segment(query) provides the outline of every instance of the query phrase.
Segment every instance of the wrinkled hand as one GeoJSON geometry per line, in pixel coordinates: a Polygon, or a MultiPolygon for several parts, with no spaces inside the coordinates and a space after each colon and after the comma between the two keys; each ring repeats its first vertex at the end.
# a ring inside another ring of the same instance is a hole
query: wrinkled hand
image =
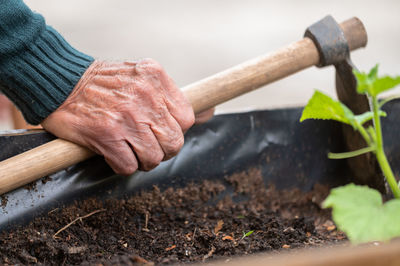
{"type": "MultiPolygon", "coordinates": [[[[44,128],[58,137],[83,145],[103,156],[116,173],[126,175],[133,173],[138,169],[149,170],[158,165],[161,161],[169,159],[178,153],[184,142],[184,132],[192,126],[195,120],[191,105],[164,70],[155,60],[146,59],[134,62],[115,63],[96,61],[90,66],[65,102],[41,123],[44,128]]],[[[199,121],[203,122],[212,116],[212,110],[199,115],[199,121]]]]}

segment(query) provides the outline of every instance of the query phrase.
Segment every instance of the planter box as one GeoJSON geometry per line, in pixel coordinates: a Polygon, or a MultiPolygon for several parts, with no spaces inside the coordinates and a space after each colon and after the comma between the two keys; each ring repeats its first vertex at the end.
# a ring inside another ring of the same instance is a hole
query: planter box
{"type": "MultiPolygon", "coordinates": [[[[219,182],[225,186],[224,192],[218,195],[219,199],[229,196],[234,201],[246,201],[252,194],[241,196],[234,182],[227,182],[227,177],[256,168],[266,189],[274,187],[278,190],[297,189],[306,192],[311,191],[317,184],[331,187],[349,183],[352,175],[345,160],[329,160],[326,155],[328,151],[341,152],[345,150],[340,123],[329,121],[305,121],[302,125],[298,122],[302,108],[269,110],[235,114],[219,115],[206,124],[192,128],[187,134],[185,144],[179,155],[149,172],[139,172],[129,177],[116,176],[100,157],[94,158],[59,172],[39,181],[27,188],[21,188],[2,196],[2,206],[0,210],[0,231],[7,232],[17,226],[26,224],[34,219],[79,201],[94,197],[101,201],[114,198],[120,199],[152,191],[155,185],[159,191],[167,191],[172,188],[176,191],[191,184],[208,184],[206,182],[219,182]]],[[[389,116],[383,120],[383,130],[386,152],[396,175],[400,170],[397,136],[400,110],[399,104],[395,101],[386,105],[389,116]]],[[[1,151],[0,159],[4,159],[51,140],[52,136],[43,132],[37,131],[29,134],[6,134],[0,137],[0,146],[5,148],[1,151]]],[[[398,245],[392,245],[387,248],[380,247],[375,256],[380,256],[389,250],[399,251],[398,245]]],[[[305,264],[301,264],[301,260],[293,259],[297,264],[277,264],[279,260],[287,260],[278,258],[270,265],[314,265],[309,261],[305,264]]],[[[244,258],[252,263],[264,263],[264,258],[244,258]]],[[[210,200],[208,204],[216,204],[217,200],[210,200]]],[[[349,254],[339,250],[334,254],[349,254]]],[[[375,247],[368,247],[366,253],[373,254],[368,250],[375,247]]],[[[178,213],[170,217],[179,217],[178,213]]],[[[166,248],[176,249],[172,245],[166,248]]],[[[358,264],[362,265],[377,265],[375,264],[358,264]]],[[[319,265],[332,265],[328,263],[319,265]]]]}

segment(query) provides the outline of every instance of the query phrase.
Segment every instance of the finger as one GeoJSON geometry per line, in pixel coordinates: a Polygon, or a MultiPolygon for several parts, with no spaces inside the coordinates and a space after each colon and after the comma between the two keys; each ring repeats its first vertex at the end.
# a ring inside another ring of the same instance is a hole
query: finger
{"type": "Polygon", "coordinates": [[[201,124],[206,122],[213,117],[215,110],[215,108],[212,108],[198,114],[196,114],[195,119],[195,124],[201,124]]]}
{"type": "Polygon", "coordinates": [[[186,132],[195,122],[195,116],[192,107],[190,103],[181,90],[177,87],[175,83],[170,77],[166,76],[164,79],[166,84],[165,103],[170,113],[175,119],[181,127],[183,132],[186,132]]]}
{"type": "Polygon", "coordinates": [[[167,160],[178,154],[184,143],[184,137],[183,132],[179,124],[171,114],[166,113],[163,118],[163,122],[151,125],[151,129],[158,141],[165,154],[164,160],[167,160]]]}
{"type": "Polygon", "coordinates": [[[106,161],[116,174],[127,176],[135,172],[138,168],[138,162],[132,150],[127,142],[121,140],[117,142],[113,142],[111,146],[110,143],[104,143],[96,145],[96,149],[100,151],[100,152],[104,157],[106,161]]]}
{"type": "MultiPolygon", "coordinates": [[[[126,135],[130,141],[134,141],[144,146],[148,137],[144,136],[147,134],[151,135],[154,139],[150,139],[151,143],[157,142],[164,155],[161,159],[166,160],[176,155],[184,144],[184,138],[182,130],[176,120],[169,113],[165,106],[160,108],[159,112],[150,112],[151,118],[146,120],[139,111],[132,110],[127,114],[131,117],[125,120],[126,122],[126,135]],[[130,140],[133,138],[139,138],[135,140],[130,140]],[[144,125],[148,128],[143,129],[144,125]]],[[[154,143],[149,146],[157,148],[154,143]]],[[[150,147],[143,147],[150,151],[150,147]]]]}
{"type": "Polygon", "coordinates": [[[164,152],[157,139],[152,131],[148,125],[141,125],[141,130],[129,130],[127,136],[127,140],[131,147],[134,151],[136,155],[139,162],[139,169],[141,170],[148,171],[158,166],[165,156],[164,152]]]}

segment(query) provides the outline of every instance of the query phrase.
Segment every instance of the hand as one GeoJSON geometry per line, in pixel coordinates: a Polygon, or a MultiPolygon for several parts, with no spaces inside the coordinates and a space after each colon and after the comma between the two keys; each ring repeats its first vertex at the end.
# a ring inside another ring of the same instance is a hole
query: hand
{"type": "Polygon", "coordinates": [[[4,94],[3,96],[0,92],[0,122],[4,122],[1,120],[5,120],[5,121],[9,120],[9,117],[11,112],[10,110],[12,106],[12,104],[4,94]]]}
{"type": "Polygon", "coordinates": [[[201,124],[206,122],[213,117],[215,110],[215,108],[210,108],[212,109],[209,109],[196,115],[195,116],[195,124],[201,124]]]}
{"type": "MultiPolygon", "coordinates": [[[[42,126],[47,130],[57,136],[84,146],[103,156],[116,173],[126,175],[133,173],[138,169],[145,170],[150,170],[156,166],[162,161],[170,158],[177,154],[183,145],[184,141],[184,133],[193,125],[195,118],[191,105],[164,70],[155,60],[145,59],[135,62],[112,63],[96,61],[90,66],[67,99],[61,106],[42,122],[42,126]]],[[[212,111],[207,111],[201,120],[207,119],[212,116],[212,111]]]]}

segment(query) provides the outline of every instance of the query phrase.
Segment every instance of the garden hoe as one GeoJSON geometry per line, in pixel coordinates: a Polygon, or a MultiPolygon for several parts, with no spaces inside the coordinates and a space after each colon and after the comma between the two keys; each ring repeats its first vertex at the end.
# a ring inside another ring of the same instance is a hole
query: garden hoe
{"type": "MultiPolygon", "coordinates": [[[[355,90],[356,82],[352,72],[353,67],[348,52],[365,46],[367,42],[367,34],[361,21],[356,18],[352,18],[338,25],[330,15],[308,28],[303,39],[276,51],[256,58],[182,88],[184,93],[191,103],[196,114],[243,94],[312,66],[321,67],[331,65],[335,66],[337,75],[336,79],[339,98],[356,113],[362,113],[368,109],[367,99],[357,95],[355,90]]],[[[25,133],[0,135],[0,167],[0,195],[25,185],[38,179],[61,170],[85,160],[95,155],[91,150],[61,139],[56,139],[49,134],[36,134],[29,132],[25,133]]],[[[355,172],[355,176],[363,183],[373,182],[372,186],[379,187],[383,184],[376,184],[376,167],[375,162],[366,155],[352,159],[352,165],[365,165],[361,160],[368,160],[369,169],[362,167],[356,167],[352,169],[363,169],[362,174],[355,172]]],[[[348,128],[344,128],[346,136],[349,141],[349,149],[353,150],[360,147],[362,143],[357,134],[353,134],[348,128]]]]}

